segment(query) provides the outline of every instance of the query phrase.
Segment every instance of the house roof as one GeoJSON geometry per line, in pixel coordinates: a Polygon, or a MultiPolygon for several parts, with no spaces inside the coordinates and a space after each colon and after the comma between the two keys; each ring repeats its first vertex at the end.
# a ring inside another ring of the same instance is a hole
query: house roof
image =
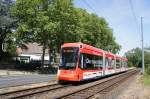
{"type": "MultiPolygon", "coordinates": [[[[23,45],[26,47],[21,47],[22,50],[22,54],[42,54],[42,52],[43,46],[38,45],[40,44],[34,43],[28,43],[23,45]]],[[[45,54],[48,54],[48,49],[46,49],[45,54]]]]}

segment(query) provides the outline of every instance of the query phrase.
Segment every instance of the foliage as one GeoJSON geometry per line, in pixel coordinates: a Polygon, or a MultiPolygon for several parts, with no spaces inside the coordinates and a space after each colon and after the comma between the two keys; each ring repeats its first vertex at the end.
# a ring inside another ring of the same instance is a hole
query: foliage
{"type": "Polygon", "coordinates": [[[58,52],[60,47],[63,43],[68,42],[73,42],[78,41],[76,37],[79,35],[76,34],[76,30],[78,26],[78,21],[77,12],[76,12],[74,7],[73,4],[72,0],[55,0],[55,2],[51,5],[49,7],[48,11],[50,19],[51,20],[56,23],[56,27],[54,37],[56,38],[54,38],[52,43],[55,48],[56,46],[56,48],[58,52]]]}
{"type": "Polygon", "coordinates": [[[147,65],[146,68],[146,72],[149,76],[150,74],[150,65],[147,65]]]}
{"type": "Polygon", "coordinates": [[[125,53],[125,55],[128,59],[128,66],[133,65],[131,66],[139,67],[139,66],[141,63],[142,58],[141,60],[142,53],[141,55],[141,49],[140,48],[136,48],[134,49],[133,49],[125,53]]]}
{"type": "Polygon", "coordinates": [[[15,56],[16,54],[16,47],[17,47],[14,33],[10,32],[9,34],[8,32],[4,41],[5,42],[4,49],[5,51],[11,54],[11,56],[15,56]]]}
{"type": "Polygon", "coordinates": [[[12,12],[15,20],[17,20],[16,39],[18,46],[22,43],[31,42],[36,42],[41,45],[43,45],[43,55],[42,60],[44,60],[45,50],[47,48],[49,48],[49,54],[52,52],[59,52],[60,47],[62,43],[69,42],[81,42],[89,44],[94,46],[111,52],[116,53],[120,50],[121,47],[115,40],[112,29],[108,26],[108,24],[104,18],[98,17],[98,16],[94,14],[90,14],[85,10],[77,8],[75,8],[73,4],[73,0],[16,0],[16,5],[12,8],[12,12]]]}
{"type": "MultiPolygon", "coordinates": [[[[133,49],[129,51],[126,53],[125,54],[125,55],[128,59],[128,66],[130,66],[141,67],[142,63],[142,53],[140,48],[136,48],[134,49],[133,49]]],[[[146,73],[150,75],[150,52],[147,52],[145,49],[144,54],[144,59],[145,69],[146,73]]],[[[150,50],[150,48],[143,48],[149,50],[150,50]]]]}
{"type": "Polygon", "coordinates": [[[17,33],[18,38],[17,41],[22,42],[36,42],[43,46],[43,56],[42,58],[44,61],[45,49],[48,46],[49,49],[55,48],[56,44],[60,46],[64,41],[68,40],[67,38],[69,38],[66,36],[70,36],[72,38],[68,39],[71,40],[73,39],[73,36],[71,36],[75,28],[76,19],[74,17],[73,5],[71,0],[57,0],[53,1],[49,0],[50,1],[42,0],[21,0],[17,0],[16,5],[14,8],[14,14],[15,18],[19,20],[18,24],[17,33]]]}
{"type": "Polygon", "coordinates": [[[141,79],[141,81],[145,84],[143,85],[147,85],[150,86],[150,75],[146,74],[144,74],[141,79]]]}
{"type": "MultiPolygon", "coordinates": [[[[145,69],[146,67],[149,72],[150,74],[150,52],[146,52],[145,50],[145,58],[144,56],[145,60],[145,69]]],[[[150,50],[150,49],[149,48],[149,50],[150,50]]]]}
{"type": "Polygon", "coordinates": [[[114,38],[112,29],[108,26],[108,24],[105,19],[94,14],[89,14],[89,13],[85,11],[87,10],[79,9],[79,8],[75,10],[78,12],[79,22],[79,26],[77,30],[77,34],[79,34],[78,38],[80,41],[94,46],[105,50],[111,52],[116,53],[120,50],[121,46],[117,43],[116,44],[115,38],[114,38]]]}
{"type": "Polygon", "coordinates": [[[37,61],[32,61],[29,63],[27,63],[23,61],[17,61],[15,67],[17,69],[22,70],[26,70],[33,71],[38,69],[41,65],[40,63],[42,63],[37,61]]]}
{"type": "Polygon", "coordinates": [[[7,37],[8,33],[12,33],[11,30],[13,26],[14,28],[14,20],[11,18],[10,9],[14,3],[13,0],[0,0],[0,60],[2,55],[2,58],[4,56],[4,52],[2,48],[2,46],[5,42],[6,38],[8,41],[8,35],[7,37]]]}

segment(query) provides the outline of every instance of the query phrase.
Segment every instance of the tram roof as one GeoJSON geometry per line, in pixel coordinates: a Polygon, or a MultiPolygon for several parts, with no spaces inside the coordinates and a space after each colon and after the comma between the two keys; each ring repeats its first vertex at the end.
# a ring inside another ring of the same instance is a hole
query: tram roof
{"type": "Polygon", "coordinates": [[[116,55],[110,52],[105,51],[105,56],[109,58],[115,58],[116,56],[116,55]]]}
{"type": "Polygon", "coordinates": [[[128,61],[128,59],[120,56],[112,53],[110,52],[105,51],[101,49],[97,48],[87,44],[84,44],[80,42],[76,42],[74,43],[65,43],[61,46],[62,48],[65,47],[77,47],[85,49],[89,49],[97,52],[105,53],[106,57],[107,57],[115,58],[116,56],[116,59],[127,61],[128,61]]]}
{"type": "Polygon", "coordinates": [[[124,61],[128,61],[128,59],[124,57],[122,57],[123,62],[124,61]]]}
{"type": "Polygon", "coordinates": [[[104,50],[94,47],[90,45],[81,43],[82,42],[79,42],[75,43],[65,43],[60,47],[75,47],[84,48],[92,50],[100,51],[101,52],[106,52],[104,50]]]}
{"type": "Polygon", "coordinates": [[[65,43],[60,47],[81,47],[79,46],[83,43],[65,43]]]}

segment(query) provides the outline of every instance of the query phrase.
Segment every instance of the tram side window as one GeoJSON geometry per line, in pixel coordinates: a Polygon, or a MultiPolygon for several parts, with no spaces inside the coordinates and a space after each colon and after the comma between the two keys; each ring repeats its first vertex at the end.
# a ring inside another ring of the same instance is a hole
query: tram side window
{"type": "Polygon", "coordinates": [[[125,64],[124,60],[123,62],[122,60],[122,67],[126,67],[125,64]]]}
{"type": "Polygon", "coordinates": [[[124,62],[124,67],[127,67],[127,62],[124,62]]]}
{"type": "Polygon", "coordinates": [[[105,60],[105,67],[108,67],[109,66],[109,62],[107,57],[105,60]]]}
{"type": "Polygon", "coordinates": [[[94,61],[93,62],[95,70],[96,69],[102,69],[103,65],[103,57],[101,56],[94,56],[94,61]]]}
{"type": "Polygon", "coordinates": [[[123,61],[122,63],[122,67],[127,67],[127,62],[123,61]]]}
{"type": "Polygon", "coordinates": [[[116,60],[116,68],[120,68],[121,67],[120,60],[116,60]]]}
{"type": "Polygon", "coordinates": [[[123,67],[124,63],[123,65],[123,61],[120,62],[120,67],[123,67]]]}
{"type": "Polygon", "coordinates": [[[111,62],[112,69],[113,68],[115,68],[115,62],[114,58],[111,62]]]}
{"type": "Polygon", "coordinates": [[[105,66],[109,69],[113,69],[115,65],[115,60],[106,58],[105,62],[105,66]]]}
{"type": "Polygon", "coordinates": [[[80,56],[80,60],[79,65],[81,69],[86,69],[84,70],[88,69],[86,70],[93,69],[102,69],[103,64],[103,60],[102,56],[99,56],[87,54],[81,54],[80,56]]]}

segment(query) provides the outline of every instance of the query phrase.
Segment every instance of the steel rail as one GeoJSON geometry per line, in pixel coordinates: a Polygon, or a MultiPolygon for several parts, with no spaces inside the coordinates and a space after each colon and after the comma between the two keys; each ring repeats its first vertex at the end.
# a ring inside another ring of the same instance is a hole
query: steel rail
{"type": "Polygon", "coordinates": [[[112,85],[110,85],[101,90],[100,90],[96,93],[88,97],[87,99],[92,98],[95,94],[102,93],[108,94],[109,92],[118,87],[129,78],[134,75],[131,75],[133,74],[137,74],[139,72],[134,72],[130,75],[130,74],[117,81],[116,83],[112,83],[112,85]]]}
{"type": "Polygon", "coordinates": [[[85,99],[89,98],[98,93],[104,90],[105,89],[109,88],[110,87],[120,81],[126,78],[127,78],[133,74],[137,73],[139,71],[137,70],[133,70],[129,71],[126,73],[121,74],[114,77],[111,77],[113,78],[107,80],[94,85],[90,86],[86,88],[81,89],[76,91],[64,94],[65,95],[55,97],[55,99],[62,99],[60,98],[67,99],[73,99],[71,98],[75,99],[80,98],[85,99]],[[95,87],[95,91],[94,89],[95,87]]]}
{"type": "Polygon", "coordinates": [[[0,94],[0,98],[4,99],[2,98],[7,99],[13,99],[20,98],[32,95],[45,92],[50,91],[56,90],[62,88],[69,86],[67,85],[61,85],[57,83],[54,84],[46,85],[45,85],[32,88],[23,89],[9,92],[1,93],[0,94]]]}

